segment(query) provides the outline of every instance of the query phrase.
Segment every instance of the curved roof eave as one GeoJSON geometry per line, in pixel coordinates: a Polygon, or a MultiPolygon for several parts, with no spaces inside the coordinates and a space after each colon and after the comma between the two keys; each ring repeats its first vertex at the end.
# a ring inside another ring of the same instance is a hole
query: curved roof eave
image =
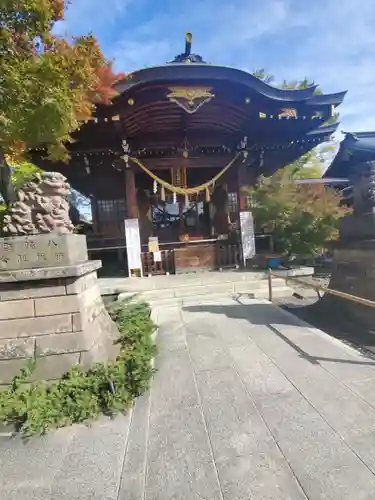
{"type": "Polygon", "coordinates": [[[351,138],[351,139],[370,138],[374,138],[375,140],[375,131],[371,131],[353,132],[348,132],[342,131],[342,135],[343,133],[345,136],[344,140],[347,139],[351,138]]]}
{"type": "Polygon", "coordinates": [[[374,154],[374,160],[375,158],[375,132],[353,132],[351,133],[345,133],[345,137],[340,145],[340,150],[351,152],[366,153],[374,154]]]}
{"type": "Polygon", "coordinates": [[[306,104],[309,105],[316,105],[320,106],[327,105],[340,105],[343,101],[347,92],[347,91],[348,90],[337,93],[327,94],[315,94],[308,100],[306,104]]]}
{"type": "MultiPolygon", "coordinates": [[[[195,63],[188,64],[184,63],[174,63],[151,67],[135,71],[129,76],[115,84],[114,88],[120,95],[128,91],[136,88],[146,83],[168,81],[168,82],[179,81],[182,79],[199,80],[228,80],[245,85],[268,98],[275,100],[295,102],[312,100],[316,103],[315,97],[326,98],[330,96],[317,96],[314,93],[318,85],[313,85],[303,89],[283,89],[274,87],[260,80],[249,73],[235,68],[195,63]]],[[[331,95],[335,97],[345,93],[331,95]]],[[[335,104],[334,102],[328,101],[328,104],[335,104]]]]}
{"type": "Polygon", "coordinates": [[[326,171],[324,175],[333,175],[338,176],[341,174],[347,176],[349,171],[358,163],[372,160],[375,161],[375,132],[354,132],[350,133],[344,132],[345,136],[343,140],[341,141],[339,149],[331,164],[326,171]]]}
{"type": "Polygon", "coordinates": [[[319,127],[308,132],[306,135],[309,136],[323,135],[332,134],[336,131],[339,125],[339,122],[335,122],[335,123],[327,125],[323,125],[319,127]]]}

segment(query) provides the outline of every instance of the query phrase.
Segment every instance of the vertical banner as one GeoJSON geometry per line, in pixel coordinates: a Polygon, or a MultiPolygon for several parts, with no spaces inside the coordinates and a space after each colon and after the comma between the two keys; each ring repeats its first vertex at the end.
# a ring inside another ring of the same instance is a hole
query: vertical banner
{"type": "Polygon", "coordinates": [[[141,247],[139,227],[139,222],[137,218],[132,219],[125,219],[125,230],[126,244],[127,258],[129,275],[131,278],[133,270],[140,270],[141,277],[143,274],[142,270],[141,251],[141,247]]]}
{"type": "Polygon", "coordinates": [[[240,224],[241,238],[243,258],[243,263],[246,267],[246,261],[249,259],[254,257],[256,253],[255,245],[254,222],[252,212],[248,211],[240,212],[240,224]]]}

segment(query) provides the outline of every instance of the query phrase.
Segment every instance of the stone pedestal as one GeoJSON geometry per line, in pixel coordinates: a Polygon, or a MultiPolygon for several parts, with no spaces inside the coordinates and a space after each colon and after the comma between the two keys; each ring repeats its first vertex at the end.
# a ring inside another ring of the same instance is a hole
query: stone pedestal
{"type": "Polygon", "coordinates": [[[94,362],[105,361],[115,358],[118,350],[113,343],[118,335],[117,329],[104,307],[97,282],[97,269],[101,267],[101,261],[88,261],[85,237],[77,235],[40,235],[0,239],[0,386],[8,384],[24,365],[27,359],[35,355],[39,358],[33,379],[52,380],[60,378],[73,365],[79,363],[87,367],[94,362]]]}
{"type": "Polygon", "coordinates": [[[69,234],[56,234],[50,233],[48,234],[0,238],[0,271],[6,271],[37,268],[46,268],[54,266],[63,266],[80,263],[88,261],[88,255],[85,235],[69,234]]]}

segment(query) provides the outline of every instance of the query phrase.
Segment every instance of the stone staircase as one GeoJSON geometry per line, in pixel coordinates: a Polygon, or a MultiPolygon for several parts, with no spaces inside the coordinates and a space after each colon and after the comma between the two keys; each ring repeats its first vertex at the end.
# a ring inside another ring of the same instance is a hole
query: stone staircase
{"type": "MultiPolygon", "coordinates": [[[[246,295],[251,298],[268,299],[268,281],[266,272],[240,271],[225,271],[221,272],[204,272],[191,274],[167,276],[157,276],[141,278],[100,278],[99,285],[103,296],[121,295],[118,298],[123,299],[137,294],[152,305],[177,304],[186,304],[192,301],[211,299],[215,297],[246,295]]],[[[283,279],[273,278],[272,282],[273,298],[289,297],[293,294],[293,290],[287,286],[283,279]]]]}

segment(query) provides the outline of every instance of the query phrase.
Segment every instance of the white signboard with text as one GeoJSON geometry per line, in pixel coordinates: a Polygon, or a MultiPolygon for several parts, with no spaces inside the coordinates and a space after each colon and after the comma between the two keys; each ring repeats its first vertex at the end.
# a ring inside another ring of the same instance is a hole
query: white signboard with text
{"type": "Polygon", "coordinates": [[[132,275],[131,270],[140,270],[142,276],[141,246],[139,226],[139,223],[137,218],[134,219],[125,219],[125,231],[126,243],[127,259],[129,274],[130,277],[132,275]]]}
{"type": "Polygon", "coordinates": [[[252,212],[248,211],[243,211],[245,212],[240,212],[240,222],[241,238],[243,257],[243,261],[245,265],[247,260],[248,259],[252,258],[256,255],[255,245],[254,222],[252,212]]]}

